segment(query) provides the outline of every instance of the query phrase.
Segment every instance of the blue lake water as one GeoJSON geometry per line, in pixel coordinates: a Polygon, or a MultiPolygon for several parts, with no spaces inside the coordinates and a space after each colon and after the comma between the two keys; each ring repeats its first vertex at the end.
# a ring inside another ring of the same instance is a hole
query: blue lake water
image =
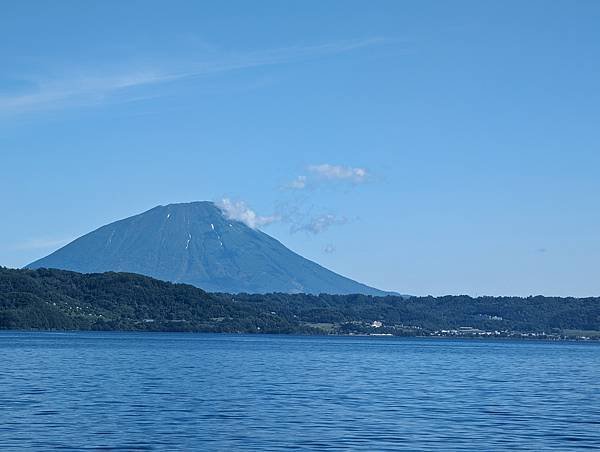
{"type": "Polygon", "coordinates": [[[567,450],[600,449],[600,344],[559,342],[401,339],[376,337],[307,337],[244,335],[112,333],[26,333],[4,332],[0,334],[0,450],[291,450],[567,450]]]}

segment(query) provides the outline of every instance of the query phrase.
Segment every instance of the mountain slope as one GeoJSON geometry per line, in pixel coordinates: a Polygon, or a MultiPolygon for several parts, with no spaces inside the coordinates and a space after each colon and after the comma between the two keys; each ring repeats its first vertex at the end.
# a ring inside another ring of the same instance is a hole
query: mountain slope
{"type": "Polygon", "coordinates": [[[241,222],[227,219],[216,205],[210,202],[196,202],[155,207],[144,213],[109,224],[79,238],[48,256],[30,264],[28,268],[55,268],[87,273],[112,271],[137,273],[168,281],[192,284],[207,291],[236,293],[240,292],[257,293],[279,292],[290,293],[324,293],[341,294],[358,293],[374,295],[385,295],[386,293],[337,274],[293,252],[276,240],[263,232],[250,228],[241,222]]]}

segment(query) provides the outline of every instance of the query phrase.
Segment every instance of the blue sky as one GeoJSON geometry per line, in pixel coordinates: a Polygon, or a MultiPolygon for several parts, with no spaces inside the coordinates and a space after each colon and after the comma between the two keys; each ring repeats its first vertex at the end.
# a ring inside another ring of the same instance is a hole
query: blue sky
{"type": "Polygon", "coordinates": [[[600,26],[600,3],[593,1],[354,2],[350,1],[265,2],[159,2],[5,1],[0,4],[0,189],[3,215],[0,224],[0,265],[20,267],[96,227],[165,203],[228,198],[233,205],[254,210],[260,228],[299,253],[345,275],[377,287],[413,294],[600,295],[600,177],[600,26]]]}

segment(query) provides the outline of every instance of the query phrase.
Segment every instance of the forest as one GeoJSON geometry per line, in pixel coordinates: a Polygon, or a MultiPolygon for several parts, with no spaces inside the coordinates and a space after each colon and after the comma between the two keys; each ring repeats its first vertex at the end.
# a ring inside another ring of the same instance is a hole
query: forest
{"type": "Polygon", "coordinates": [[[164,331],[311,334],[369,334],[407,336],[487,335],[504,336],[531,334],[536,337],[573,337],[582,335],[593,338],[600,337],[600,297],[585,298],[533,297],[473,297],[467,296],[420,297],[395,296],[375,297],[366,295],[240,294],[209,293],[190,285],[170,283],[135,274],[117,273],[84,274],[54,269],[20,270],[0,267],[0,329],[35,330],[87,330],[164,331]]]}

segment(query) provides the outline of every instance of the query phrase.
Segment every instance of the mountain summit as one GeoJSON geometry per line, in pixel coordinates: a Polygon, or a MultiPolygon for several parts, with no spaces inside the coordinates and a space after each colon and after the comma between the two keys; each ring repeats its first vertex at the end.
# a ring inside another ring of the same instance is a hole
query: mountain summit
{"type": "Polygon", "coordinates": [[[113,271],[137,273],[168,281],[191,284],[207,291],[236,293],[240,292],[257,293],[281,292],[288,293],[320,293],[343,294],[358,293],[374,295],[385,295],[386,293],[337,274],[291,251],[274,238],[241,222],[229,219],[213,202],[194,202],[156,207],[143,213],[104,226],[77,239],[44,258],[29,264],[28,268],[55,268],[87,273],[113,271]]]}

